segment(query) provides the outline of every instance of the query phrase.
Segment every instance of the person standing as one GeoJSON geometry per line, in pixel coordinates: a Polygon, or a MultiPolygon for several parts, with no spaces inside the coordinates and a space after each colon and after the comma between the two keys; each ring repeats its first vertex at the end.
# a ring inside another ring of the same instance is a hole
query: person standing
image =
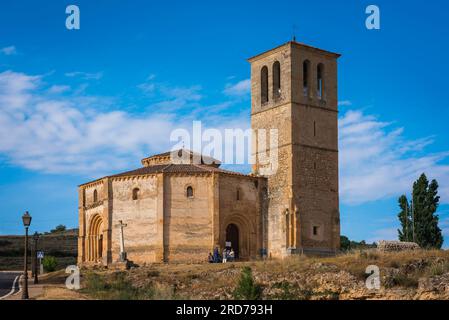
{"type": "Polygon", "coordinates": [[[230,252],[229,253],[229,261],[235,261],[235,253],[233,249],[231,248],[230,252]]]}
{"type": "Polygon", "coordinates": [[[223,258],[222,262],[225,263],[227,262],[228,254],[226,247],[223,251],[223,258]]]}
{"type": "Polygon", "coordinates": [[[218,247],[215,247],[214,251],[213,256],[214,263],[218,263],[220,262],[220,258],[219,251],[218,247]]]}

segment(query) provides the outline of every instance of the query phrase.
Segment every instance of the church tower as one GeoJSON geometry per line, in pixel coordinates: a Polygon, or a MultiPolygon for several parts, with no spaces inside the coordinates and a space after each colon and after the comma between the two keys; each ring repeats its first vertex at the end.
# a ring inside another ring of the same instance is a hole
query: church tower
{"type": "Polygon", "coordinates": [[[282,257],[296,253],[310,253],[325,254],[337,252],[340,244],[339,194],[338,187],[338,109],[337,86],[337,59],[341,55],[295,42],[290,42],[248,59],[251,65],[251,125],[255,138],[252,151],[255,161],[252,171],[256,174],[266,175],[268,179],[268,188],[267,192],[268,212],[265,223],[268,254],[274,257],[282,257]],[[277,165],[271,164],[271,168],[276,168],[270,173],[263,173],[267,165],[263,160],[265,153],[270,156],[271,161],[277,161],[277,165]],[[269,129],[277,129],[278,141],[277,146],[270,144],[269,129]],[[265,129],[267,133],[266,151],[262,146],[260,136],[256,133],[261,129],[265,129]]]}

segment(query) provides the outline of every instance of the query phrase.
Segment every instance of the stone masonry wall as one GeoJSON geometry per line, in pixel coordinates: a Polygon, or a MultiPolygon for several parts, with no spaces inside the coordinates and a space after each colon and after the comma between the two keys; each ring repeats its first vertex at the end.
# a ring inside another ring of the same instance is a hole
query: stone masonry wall
{"type": "Polygon", "coordinates": [[[128,255],[128,259],[138,264],[148,262],[160,262],[161,256],[160,238],[162,230],[158,230],[157,204],[158,198],[164,196],[158,193],[158,176],[152,176],[138,177],[115,179],[112,183],[112,244],[112,261],[118,261],[120,250],[120,230],[118,226],[120,219],[128,226],[124,228],[125,250],[128,255]],[[139,188],[138,199],[133,201],[132,193],[135,188],[139,188]]]}
{"type": "Polygon", "coordinates": [[[198,262],[207,262],[208,254],[213,248],[213,214],[211,210],[213,203],[212,175],[168,175],[165,177],[164,190],[165,197],[164,206],[164,241],[165,255],[164,260],[167,262],[185,262],[189,263],[198,262]],[[187,189],[189,186],[193,188],[193,197],[187,197],[187,189]]]}

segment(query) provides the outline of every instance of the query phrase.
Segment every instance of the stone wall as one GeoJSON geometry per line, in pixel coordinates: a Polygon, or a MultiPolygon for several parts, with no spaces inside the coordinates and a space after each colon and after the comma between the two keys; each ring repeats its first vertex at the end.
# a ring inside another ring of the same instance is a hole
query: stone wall
{"type": "Polygon", "coordinates": [[[382,240],[384,241],[379,241],[377,248],[379,251],[384,252],[394,252],[410,250],[416,250],[420,249],[420,247],[417,243],[411,242],[390,241],[388,241],[382,240]]]}
{"type": "MultiPolygon", "coordinates": [[[[250,59],[251,67],[251,92],[252,96],[251,121],[252,129],[278,129],[278,149],[269,146],[270,151],[278,152],[278,170],[273,174],[268,176],[268,246],[269,254],[276,257],[282,257],[294,251],[313,250],[335,252],[339,247],[340,223],[339,218],[338,171],[337,59],[338,55],[322,50],[291,42],[250,59]],[[277,98],[272,94],[273,82],[272,66],[277,60],[281,64],[281,93],[277,98]],[[261,100],[261,70],[268,66],[269,101],[264,104],[261,100]],[[319,64],[323,66],[323,97],[317,95],[317,69],[319,64]],[[304,80],[303,61],[309,61],[307,91],[303,89],[304,80]]],[[[261,173],[260,157],[256,157],[257,163],[252,167],[255,173],[261,173]]]]}
{"type": "MultiPolygon", "coordinates": [[[[219,241],[221,249],[225,247],[226,235],[226,229],[230,224],[234,224],[238,227],[239,233],[239,253],[241,259],[257,258],[264,245],[263,240],[264,236],[263,223],[263,216],[261,204],[261,199],[265,185],[265,179],[261,178],[240,177],[236,176],[220,175],[219,179],[220,201],[220,232],[219,241]]],[[[237,244],[231,244],[233,247],[237,244]]]]}
{"type": "Polygon", "coordinates": [[[112,230],[112,261],[118,261],[120,253],[120,229],[118,225],[120,220],[127,225],[124,229],[125,249],[128,255],[128,259],[136,263],[151,262],[160,262],[162,258],[162,241],[160,225],[158,217],[158,201],[162,198],[163,194],[158,192],[158,180],[162,179],[162,176],[153,175],[151,176],[115,178],[112,182],[112,220],[111,224],[112,230]],[[137,188],[139,190],[137,199],[133,201],[133,190],[137,188]]]}
{"type": "Polygon", "coordinates": [[[169,262],[184,262],[188,263],[201,262],[207,262],[208,254],[213,248],[213,212],[212,210],[214,202],[213,185],[213,176],[209,174],[207,175],[169,175],[165,176],[164,191],[164,261],[169,262]],[[193,196],[188,198],[187,193],[187,187],[193,188],[193,196]]]}

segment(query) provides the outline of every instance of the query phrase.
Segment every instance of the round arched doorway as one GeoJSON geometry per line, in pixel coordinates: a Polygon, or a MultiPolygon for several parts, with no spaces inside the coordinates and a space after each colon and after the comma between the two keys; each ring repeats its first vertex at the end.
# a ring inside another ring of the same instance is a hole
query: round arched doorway
{"type": "Polygon", "coordinates": [[[238,259],[239,257],[240,246],[239,239],[239,228],[234,224],[229,224],[226,229],[226,246],[228,246],[233,249],[235,254],[235,258],[238,259]]]}
{"type": "Polygon", "coordinates": [[[103,221],[99,215],[96,215],[92,218],[89,230],[89,245],[88,260],[94,262],[101,262],[103,255],[104,250],[103,249],[103,221]]]}

